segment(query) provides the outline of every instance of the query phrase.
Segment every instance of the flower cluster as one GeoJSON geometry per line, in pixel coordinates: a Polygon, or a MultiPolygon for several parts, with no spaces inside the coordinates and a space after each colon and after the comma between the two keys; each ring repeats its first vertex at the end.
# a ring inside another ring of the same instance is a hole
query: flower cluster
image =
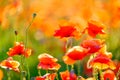
{"type": "Polygon", "coordinates": [[[24,67],[23,63],[25,63],[24,60],[25,62],[25,58],[29,57],[31,54],[31,49],[26,49],[23,43],[19,42],[15,42],[15,43],[14,47],[10,48],[8,52],[7,53],[9,57],[1,62],[0,63],[0,67],[5,68],[7,71],[8,75],[8,79],[12,79],[10,77],[10,72],[8,71],[12,70],[16,72],[20,72],[23,73],[24,72],[23,67],[24,67]],[[21,62],[14,60],[13,59],[14,56],[21,56],[21,62]]]}
{"type": "MultiPolygon", "coordinates": [[[[88,21],[88,27],[85,28],[81,33],[77,33],[77,34],[82,36],[82,35],[86,34],[87,31],[87,33],[89,38],[86,40],[86,39],[81,42],[80,45],[78,45],[67,47],[65,48],[68,48],[64,56],[63,55],[63,60],[65,63],[65,64],[73,66],[76,62],[77,61],[82,61],[86,56],[90,56],[90,58],[87,63],[87,67],[92,69],[94,75],[93,76],[94,79],[99,80],[97,79],[104,80],[108,79],[111,80],[115,80],[116,78],[114,72],[110,70],[114,70],[116,69],[116,65],[114,63],[111,59],[112,57],[112,53],[108,52],[107,51],[106,45],[104,40],[98,39],[95,37],[99,34],[105,34],[104,29],[105,26],[101,23],[93,20],[89,20],[91,21],[88,21]],[[112,77],[108,76],[110,75],[114,75],[112,77]]],[[[78,29],[74,27],[76,26],[61,26],[63,27],[59,26],[61,27],[58,31],[57,29],[54,36],[60,36],[60,38],[67,38],[67,40],[68,42],[71,37],[74,38],[76,37],[76,35],[72,35],[76,32],[79,32],[76,30],[78,29]]],[[[73,67],[69,73],[69,70],[60,73],[61,75],[62,80],[68,80],[66,79],[73,80],[79,80],[79,79],[81,75],[79,74],[76,76],[74,72],[73,67]]],[[[79,73],[79,68],[78,71],[79,73]]],[[[66,45],[68,45],[67,43],[66,45]]]]}
{"type": "MultiPolygon", "coordinates": [[[[101,23],[97,21],[92,20],[88,21],[88,26],[85,28],[80,32],[78,28],[74,25],[59,26],[61,27],[59,29],[55,31],[54,36],[56,37],[60,37],[60,39],[62,39],[64,38],[66,43],[65,46],[66,50],[65,53],[62,58],[63,62],[66,64],[67,70],[60,72],[60,74],[61,80],[116,80],[117,76],[115,74],[112,70],[114,70],[116,69],[116,65],[115,64],[112,60],[112,53],[107,51],[107,45],[106,45],[104,40],[98,38],[97,36],[101,34],[105,34],[104,29],[105,26],[101,23]],[[75,64],[80,62],[84,60],[86,57],[90,57],[86,63],[87,63],[87,68],[91,68],[92,70],[93,76],[87,79],[85,79],[80,73],[80,66],[82,66],[83,65],[78,65],[77,74],[76,74],[74,66],[75,66],[75,64]],[[82,41],[77,45],[72,45],[72,41],[69,40],[71,39],[78,40],[82,38],[83,35],[87,35],[87,37],[82,39],[82,41]],[[71,67],[70,69],[68,68],[71,67]]],[[[23,42],[15,42],[15,44],[12,48],[11,47],[7,53],[9,57],[1,62],[0,65],[0,67],[5,68],[7,71],[12,70],[16,71],[17,72],[21,72],[24,80],[25,77],[26,79],[26,75],[25,72],[27,72],[28,79],[30,79],[30,74],[28,66],[23,64],[25,62],[26,64],[26,58],[28,58],[31,54],[31,49],[25,47],[27,46],[22,43],[23,42]],[[13,60],[14,56],[21,56],[21,62],[20,62],[13,60]],[[27,68],[27,70],[24,69],[25,65],[27,68]]],[[[58,59],[47,53],[43,53],[38,56],[38,60],[39,62],[37,66],[38,72],[38,76],[34,76],[33,80],[52,80],[59,79],[59,70],[62,66],[59,64],[58,59]],[[41,70],[47,71],[46,72],[43,76],[43,74],[41,74],[41,70]]],[[[10,76],[8,71],[8,79],[10,79],[10,76]]],[[[27,34],[27,30],[29,27],[25,30],[27,34]]],[[[27,45],[27,42],[26,43],[27,45]]]]}

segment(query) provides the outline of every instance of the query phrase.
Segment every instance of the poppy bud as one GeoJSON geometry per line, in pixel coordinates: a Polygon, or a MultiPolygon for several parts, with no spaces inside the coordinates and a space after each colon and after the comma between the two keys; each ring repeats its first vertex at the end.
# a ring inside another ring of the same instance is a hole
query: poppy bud
{"type": "Polygon", "coordinates": [[[17,36],[18,35],[18,31],[15,30],[15,35],[17,36]]]}
{"type": "Polygon", "coordinates": [[[35,18],[37,14],[35,13],[33,13],[33,18],[35,18]]]}

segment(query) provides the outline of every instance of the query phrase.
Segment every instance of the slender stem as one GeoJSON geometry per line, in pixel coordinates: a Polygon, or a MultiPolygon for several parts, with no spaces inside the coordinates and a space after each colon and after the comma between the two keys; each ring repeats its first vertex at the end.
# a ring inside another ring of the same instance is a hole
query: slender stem
{"type": "Polygon", "coordinates": [[[57,71],[56,74],[56,79],[59,80],[57,71]]]}
{"type": "Polygon", "coordinates": [[[68,50],[72,47],[73,39],[74,38],[68,38],[67,42],[66,43],[66,50],[68,50]]]}
{"type": "Polygon", "coordinates": [[[23,71],[23,65],[24,67],[23,60],[23,56],[21,54],[21,71],[23,71]]]}
{"type": "Polygon", "coordinates": [[[80,71],[81,65],[81,61],[78,61],[78,76],[80,76],[80,71]]]}
{"type": "Polygon", "coordinates": [[[46,74],[50,71],[46,70],[46,74]]]}
{"type": "Polygon", "coordinates": [[[25,37],[26,35],[25,42],[25,49],[27,46],[27,35],[28,31],[32,24],[36,16],[36,14],[33,14],[33,16],[32,20],[28,26],[25,31],[26,33],[26,34],[25,37]]]}
{"type": "Polygon", "coordinates": [[[92,73],[93,77],[97,80],[96,77],[96,72],[95,68],[92,68],[92,73]]]}
{"type": "Polygon", "coordinates": [[[8,80],[11,80],[10,73],[10,71],[8,67],[7,72],[8,80]]]}
{"type": "Polygon", "coordinates": [[[30,73],[28,63],[26,62],[27,71],[28,73],[27,72],[28,76],[28,80],[30,80],[30,73]]]}
{"type": "Polygon", "coordinates": [[[24,56],[21,55],[21,80],[26,80],[25,74],[26,74],[24,70],[24,63],[25,59],[24,56]]]}
{"type": "MultiPolygon", "coordinates": [[[[49,77],[47,75],[46,80],[49,80],[49,77]]],[[[50,71],[46,70],[46,74],[50,71]]]]}
{"type": "Polygon", "coordinates": [[[99,70],[100,76],[100,80],[104,80],[102,72],[102,70],[99,70]]]}
{"type": "Polygon", "coordinates": [[[41,76],[41,71],[42,70],[38,69],[38,75],[41,76]]]}
{"type": "Polygon", "coordinates": [[[69,65],[66,64],[66,68],[69,72],[69,65]]]}
{"type": "Polygon", "coordinates": [[[100,78],[102,79],[99,80],[104,80],[102,72],[103,66],[104,65],[101,65],[101,69],[99,70],[100,74],[100,78]]]}
{"type": "Polygon", "coordinates": [[[74,70],[74,65],[75,64],[71,65],[71,70],[74,70]]]}
{"type": "MultiPolygon", "coordinates": [[[[36,14],[34,12],[32,20],[28,26],[25,31],[26,32],[25,45],[25,49],[26,51],[27,43],[27,35],[28,31],[32,24],[36,16],[36,14]]],[[[27,68],[28,76],[28,80],[30,80],[30,71],[27,63],[26,62],[27,68]]]]}

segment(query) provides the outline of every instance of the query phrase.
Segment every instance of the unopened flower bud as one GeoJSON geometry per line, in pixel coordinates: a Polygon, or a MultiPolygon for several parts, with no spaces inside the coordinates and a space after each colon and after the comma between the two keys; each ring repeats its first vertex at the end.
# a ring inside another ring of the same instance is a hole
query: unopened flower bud
{"type": "Polygon", "coordinates": [[[15,35],[18,35],[18,31],[15,30],[15,35]]]}
{"type": "Polygon", "coordinates": [[[33,13],[33,18],[35,18],[37,14],[35,13],[33,13]]]}

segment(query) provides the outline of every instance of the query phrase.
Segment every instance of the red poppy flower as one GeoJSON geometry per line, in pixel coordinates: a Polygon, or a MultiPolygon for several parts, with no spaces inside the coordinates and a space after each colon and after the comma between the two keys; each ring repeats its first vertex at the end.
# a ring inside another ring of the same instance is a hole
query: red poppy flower
{"type": "Polygon", "coordinates": [[[25,48],[23,44],[23,43],[16,42],[14,47],[9,49],[9,52],[6,53],[10,56],[19,55],[21,55],[23,52],[24,54],[24,50],[25,48]]]}
{"type": "Polygon", "coordinates": [[[19,62],[12,59],[12,57],[10,57],[6,60],[3,60],[0,64],[1,67],[7,69],[9,69],[19,72],[19,68],[17,68],[21,65],[20,64],[19,62]]]}
{"type": "Polygon", "coordinates": [[[60,38],[67,37],[78,37],[78,33],[79,34],[77,30],[74,26],[60,26],[60,29],[55,31],[54,37],[55,36],[59,36],[60,38]]]}
{"type": "Polygon", "coordinates": [[[14,47],[9,49],[10,50],[6,53],[10,56],[20,55],[24,55],[25,57],[29,57],[31,54],[31,49],[25,49],[25,46],[22,44],[24,43],[16,42],[14,47]]]}
{"type": "Polygon", "coordinates": [[[104,33],[103,28],[106,27],[102,24],[96,21],[90,20],[88,23],[88,27],[87,28],[88,34],[92,37],[96,37],[97,34],[105,34],[105,31],[104,33]]]}
{"type": "Polygon", "coordinates": [[[99,39],[94,39],[90,40],[84,40],[81,44],[81,46],[89,50],[88,51],[89,54],[97,52],[99,50],[99,48],[100,50],[103,45],[103,41],[102,41],[99,39]]]}
{"type": "Polygon", "coordinates": [[[109,68],[114,70],[116,67],[112,60],[105,55],[100,54],[99,53],[96,57],[91,60],[89,64],[91,65],[89,66],[99,69],[105,69],[109,68]]]}
{"type": "Polygon", "coordinates": [[[38,69],[42,69],[40,68],[47,70],[57,70],[61,67],[60,66],[57,62],[56,64],[57,60],[57,59],[52,56],[48,54],[45,53],[40,55],[39,54],[38,58],[40,61],[40,63],[38,65],[38,69]]]}
{"type": "Polygon", "coordinates": [[[63,60],[66,64],[70,65],[74,64],[76,60],[82,60],[86,55],[88,50],[80,46],[75,46],[71,48],[70,48],[66,54],[67,55],[63,56],[63,60]]]}
{"type": "Polygon", "coordinates": [[[77,80],[77,77],[75,73],[74,72],[74,71],[69,72],[67,69],[66,71],[62,72],[60,72],[61,79],[64,80],[77,80]]]}
{"type": "Polygon", "coordinates": [[[68,57],[74,60],[79,60],[83,59],[86,55],[86,54],[88,51],[88,50],[80,46],[75,46],[71,48],[71,50],[70,48],[66,54],[68,57]]]}
{"type": "Polygon", "coordinates": [[[113,71],[111,70],[107,70],[103,72],[103,74],[104,80],[116,80],[116,77],[113,71]]]}
{"type": "Polygon", "coordinates": [[[56,73],[55,75],[55,73],[49,74],[49,73],[43,76],[38,76],[34,79],[37,80],[55,80],[56,73]]]}

